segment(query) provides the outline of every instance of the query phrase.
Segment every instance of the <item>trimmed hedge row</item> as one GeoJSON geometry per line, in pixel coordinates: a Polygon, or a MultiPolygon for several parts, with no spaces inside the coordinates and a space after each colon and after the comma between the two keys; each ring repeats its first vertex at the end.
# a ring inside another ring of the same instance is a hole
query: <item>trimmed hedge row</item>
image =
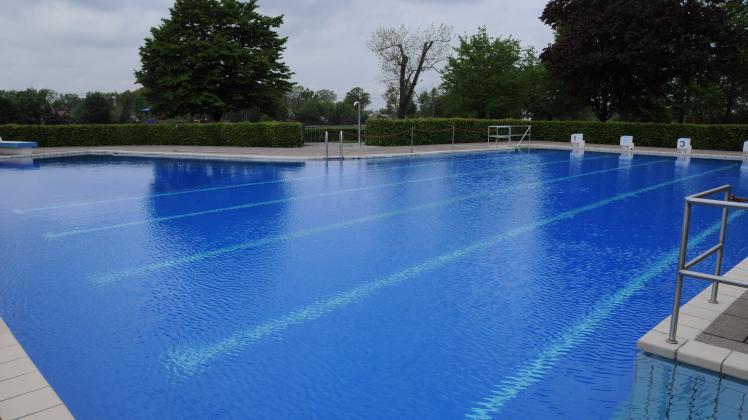
{"type": "Polygon", "coordinates": [[[488,125],[532,125],[532,140],[560,141],[568,142],[572,133],[583,133],[585,142],[604,144],[618,144],[621,135],[632,135],[636,145],[674,148],[678,137],[691,137],[694,149],[741,151],[744,140],[748,140],[748,125],[706,125],[621,122],[559,121],[488,120],[476,119],[445,118],[441,119],[414,119],[400,120],[370,119],[367,123],[367,145],[410,145],[410,129],[414,129],[413,144],[446,144],[452,142],[452,127],[455,126],[455,143],[462,143],[486,141],[486,133],[488,125]]]}
{"type": "Polygon", "coordinates": [[[301,123],[269,122],[258,123],[241,123],[229,124],[225,123],[205,124],[140,124],[100,125],[96,124],[86,125],[0,125],[0,135],[4,140],[37,141],[40,147],[135,145],[174,145],[272,147],[299,147],[303,145],[301,123]]]}
{"type": "MultiPolygon", "coordinates": [[[[339,128],[334,126],[329,128],[325,127],[312,127],[304,126],[304,139],[305,143],[312,142],[324,142],[324,134],[326,130],[328,133],[328,141],[336,143],[339,142],[339,132],[343,130],[344,136],[344,142],[352,143],[357,141],[358,137],[357,132],[357,128],[339,128]]],[[[365,139],[365,124],[362,127],[362,140],[365,139]]]]}

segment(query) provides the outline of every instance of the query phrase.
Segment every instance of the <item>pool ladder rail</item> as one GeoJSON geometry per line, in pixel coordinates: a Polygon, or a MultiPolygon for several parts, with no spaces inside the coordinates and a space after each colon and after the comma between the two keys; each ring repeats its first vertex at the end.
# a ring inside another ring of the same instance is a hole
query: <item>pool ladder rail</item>
{"type": "Polygon", "coordinates": [[[673,344],[677,343],[676,333],[684,278],[688,277],[712,282],[711,296],[709,302],[713,304],[717,304],[719,285],[724,284],[748,288],[748,281],[721,276],[726,234],[730,210],[748,210],[748,200],[734,196],[730,184],[718,187],[685,197],[685,205],[674,297],[671,321],[667,342],[673,344]],[[722,212],[718,243],[693,259],[686,261],[692,209],[693,205],[722,208],[722,212]],[[692,269],[696,265],[716,253],[717,255],[714,274],[703,273],[692,269]],[[707,197],[723,193],[723,199],[713,199],[707,197]]]}
{"type": "Polygon", "coordinates": [[[339,157],[335,157],[331,158],[329,154],[329,134],[327,130],[324,133],[325,157],[325,162],[332,159],[337,160],[344,160],[344,154],[343,150],[344,144],[344,133],[341,129],[339,132],[339,157]]]}
{"type": "Polygon", "coordinates": [[[512,134],[512,129],[517,128],[522,132],[520,140],[515,146],[515,150],[519,150],[523,143],[527,140],[527,145],[529,146],[531,138],[531,125],[496,125],[494,126],[488,126],[487,133],[487,143],[491,143],[491,139],[495,139],[496,146],[499,147],[499,140],[503,139],[507,139],[507,144],[511,145],[513,137],[517,137],[521,134],[512,134]],[[506,130],[506,134],[501,134],[499,130],[506,130]]]}

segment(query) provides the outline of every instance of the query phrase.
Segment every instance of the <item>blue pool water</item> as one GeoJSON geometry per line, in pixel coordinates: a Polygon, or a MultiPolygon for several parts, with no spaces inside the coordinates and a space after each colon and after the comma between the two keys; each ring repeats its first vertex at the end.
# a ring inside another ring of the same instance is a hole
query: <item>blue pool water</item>
{"type": "MultiPolygon", "coordinates": [[[[561,150],[335,162],[267,163],[113,157],[88,157],[38,160],[32,165],[0,165],[0,313],[74,414],[80,418],[509,418],[605,418],[636,413],[637,339],[669,313],[684,195],[728,183],[748,195],[748,171],[737,162],[692,159],[688,164],[664,157],[587,153],[582,158],[561,150]]],[[[727,267],[748,255],[748,217],[735,213],[728,234],[727,267]]],[[[717,210],[698,209],[693,225],[693,252],[710,247],[716,239],[717,210]]],[[[691,297],[706,285],[689,280],[684,294],[691,297]]],[[[664,386],[652,398],[669,398],[664,386]]]]}

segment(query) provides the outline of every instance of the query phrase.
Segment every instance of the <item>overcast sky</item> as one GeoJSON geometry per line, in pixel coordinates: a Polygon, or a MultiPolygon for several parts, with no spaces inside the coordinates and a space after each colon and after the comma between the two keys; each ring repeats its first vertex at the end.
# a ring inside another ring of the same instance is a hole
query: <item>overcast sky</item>
{"type": "MultiPolygon", "coordinates": [[[[492,36],[512,36],[540,50],[552,40],[552,32],[537,19],[547,0],[354,0],[340,2],[317,0],[259,0],[260,12],[269,15],[285,14],[285,21],[280,30],[281,34],[289,37],[284,59],[294,73],[294,81],[312,89],[332,89],[341,97],[351,87],[360,86],[372,94],[376,106],[381,106],[382,79],[376,59],[366,48],[366,41],[377,26],[428,26],[431,22],[453,25],[456,34],[474,33],[479,26],[485,25],[492,36]]],[[[161,18],[166,17],[173,0],[0,0],[0,89],[50,88],[60,92],[119,91],[135,88],[133,71],[139,67],[138,50],[151,27],[159,24],[161,18]]],[[[426,88],[439,84],[437,74],[425,76],[421,87],[426,88]]]]}

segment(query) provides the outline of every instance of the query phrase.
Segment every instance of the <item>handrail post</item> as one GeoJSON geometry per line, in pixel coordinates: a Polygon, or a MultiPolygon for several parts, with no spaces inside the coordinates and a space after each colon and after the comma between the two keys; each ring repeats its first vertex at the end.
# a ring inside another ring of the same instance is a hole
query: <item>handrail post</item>
{"type": "MultiPolygon", "coordinates": [[[[720,248],[717,253],[715,272],[715,276],[721,276],[722,272],[722,267],[727,226],[729,215],[729,208],[725,207],[722,212],[722,217],[721,221],[719,242],[720,248]]],[[[718,303],[718,296],[719,282],[713,282],[709,303],[716,304],[718,303]]],[[[731,188],[727,188],[725,191],[724,201],[729,201],[731,193],[731,188]]]]}
{"type": "Polygon", "coordinates": [[[413,147],[414,145],[414,126],[412,126],[411,129],[410,146],[410,152],[413,153],[414,151],[413,147]]]}
{"type": "Polygon", "coordinates": [[[339,148],[341,160],[343,157],[343,137],[344,135],[343,130],[340,130],[339,133],[339,148]]]}
{"type": "Polygon", "coordinates": [[[357,132],[358,142],[358,146],[361,147],[362,146],[361,125],[361,104],[359,101],[358,105],[357,122],[357,127],[358,131],[357,132]]]}
{"type": "Polygon", "coordinates": [[[329,160],[329,145],[328,136],[329,138],[328,132],[326,129],[324,133],[325,151],[325,160],[329,160]]]}
{"type": "Polygon", "coordinates": [[[681,273],[685,266],[688,244],[688,238],[691,214],[691,204],[687,200],[685,205],[681,239],[681,244],[678,263],[678,275],[677,273],[673,304],[673,308],[670,323],[669,336],[668,334],[667,342],[673,344],[677,344],[677,340],[676,336],[683,282],[683,276],[681,273]]]}
{"type": "Polygon", "coordinates": [[[453,124],[452,129],[452,148],[454,151],[455,145],[455,127],[453,124]]]}

